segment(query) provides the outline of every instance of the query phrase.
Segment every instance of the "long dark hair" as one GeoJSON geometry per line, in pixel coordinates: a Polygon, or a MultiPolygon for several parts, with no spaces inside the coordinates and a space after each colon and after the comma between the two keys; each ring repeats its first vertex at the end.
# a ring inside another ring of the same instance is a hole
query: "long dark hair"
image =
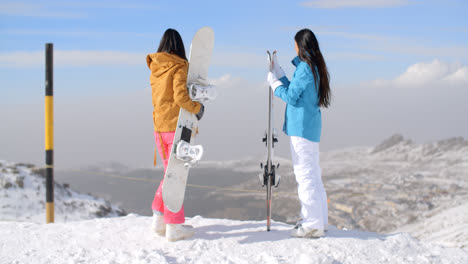
{"type": "Polygon", "coordinates": [[[318,92],[319,100],[319,106],[326,108],[330,105],[331,99],[331,92],[329,84],[329,75],[326,64],[320,50],[318,42],[315,35],[311,30],[307,29],[303,29],[296,33],[294,38],[297,44],[299,50],[298,55],[301,60],[306,62],[310,67],[314,76],[317,87],[317,80],[320,80],[318,92]]]}
{"type": "Polygon", "coordinates": [[[184,45],[181,37],[179,33],[174,29],[169,28],[165,32],[160,42],[157,52],[163,52],[167,53],[174,54],[187,61],[184,45]]]}

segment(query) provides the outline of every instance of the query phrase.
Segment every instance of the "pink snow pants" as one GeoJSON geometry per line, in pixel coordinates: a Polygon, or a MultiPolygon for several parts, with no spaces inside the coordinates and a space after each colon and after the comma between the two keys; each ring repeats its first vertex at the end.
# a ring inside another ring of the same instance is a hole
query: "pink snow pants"
{"type": "MultiPolygon", "coordinates": [[[[171,212],[164,204],[162,196],[162,189],[164,178],[160,183],[159,187],[156,192],[152,205],[152,210],[157,211],[163,213],[164,217],[164,222],[167,224],[180,224],[185,222],[184,206],[179,212],[175,213],[171,212]]],[[[175,130],[174,132],[154,132],[156,144],[159,154],[163,162],[165,170],[166,172],[168,164],[169,157],[172,147],[175,134],[175,130]]]]}

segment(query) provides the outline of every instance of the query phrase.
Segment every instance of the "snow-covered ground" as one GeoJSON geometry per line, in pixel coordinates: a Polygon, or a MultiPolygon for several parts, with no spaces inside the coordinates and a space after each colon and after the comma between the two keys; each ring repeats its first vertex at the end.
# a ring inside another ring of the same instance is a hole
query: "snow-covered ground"
{"type": "MultiPolygon", "coordinates": [[[[332,221],[349,220],[351,226],[381,229],[396,227],[383,234],[342,229],[331,226],[325,238],[316,239],[297,239],[289,236],[292,225],[274,221],[271,232],[266,232],[266,221],[245,221],[205,218],[198,216],[186,220],[196,228],[196,235],[190,239],[170,244],[149,229],[151,218],[134,214],[118,217],[125,214],[122,209],[104,200],[75,192],[65,185],[55,184],[56,224],[45,224],[45,200],[44,179],[41,171],[28,164],[21,164],[0,160],[0,263],[223,263],[464,263],[468,263],[468,158],[468,142],[459,138],[425,144],[415,144],[396,135],[375,148],[357,148],[321,154],[325,183],[331,199],[330,212],[332,221]]],[[[293,208],[295,184],[289,159],[281,159],[283,180],[274,197],[274,211],[289,215],[297,210],[293,208]]],[[[234,171],[255,172],[259,169],[257,161],[206,162],[202,167],[232,167],[234,171]]],[[[250,189],[259,183],[254,178],[236,187],[250,189]]],[[[223,192],[224,199],[232,199],[240,195],[223,192]]],[[[258,197],[263,209],[265,197],[261,193],[258,197]]]]}
{"type": "MultiPolygon", "coordinates": [[[[0,160],[0,221],[25,221],[39,223],[44,223],[46,218],[45,213],[45,179],[43,175],[43,171],[36,169],[33,165],[17,163],[0,160]]],[[[97,217],[113,217],[126,215],[123,209],[110,204],[110,202],[85,194],[78,193],[63,185],[55,183],[54,190],[55,221],[62,222],[89,219],[93,219],[97,217]]]]}
{"type": "Polygon", "coordinates": [[[339,230],[331,226],[325,238],[315,239],[302,239],[289,237],[289,232],[292,226],[281,223],[273,223],[271,232],[265,232],[266,226],[265,221],[239,221],[220,219],[207,219],[197,216],[186,221],[196,228],[196,235],[190,239],[173,243],[166,242],[164,238],[157,236],[149,229],[151,218],[131,214],[125,217],[88,220],[74,222],[50,224],[40,224],[20,222],[0,222],[0,263],[161,263],[272,263],[354,263],[358,264],[369,263],[461,263],[465,264],[468,260],[468,252],[461,249],[446,248],[436,245],[419,242],[407,234],[381,235],[375,233],[339,230]]]}
{"type": "Polygon", "coordinates": [[[468,201],[467,203],[446,210],[439,213],[422,221],[399,228],[396,232],[404,232],[409,233],[416,238],[422,241],[429,242],[449,247],[456,247],[468,249],[468,201]]]}

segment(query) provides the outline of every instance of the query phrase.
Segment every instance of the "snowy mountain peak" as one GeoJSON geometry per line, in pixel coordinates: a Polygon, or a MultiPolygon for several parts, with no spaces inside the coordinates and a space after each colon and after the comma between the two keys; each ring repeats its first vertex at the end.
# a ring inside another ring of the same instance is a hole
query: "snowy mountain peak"
{"type": "Polygon", "coordinates": [[[388,149],[396,145],[401,144],[410,144],[413,142],[410,140],[405,140],[403,136],[400,134],[395,134],[390,137],[386,139],[381,143],[375,147],[374,148],[372,151],[372,153],[377,153],[388,149]]]}
{"type": "Polygon", "coordinates": [[[468,142],[462,137],[455,137],[428,143],[420,144],[414,143],[412,140],[406,139],[400,134],[395,134],[378,145],[371,150],[370,149],[370,154],[386,158],[392,160],[398,160],[429,161],[436,159],[441,161],[458,160],[458,161],[465,160],[468,155],[468,142]]]}
{"type": "Polygon", "coordinates": [[[436,144],[438,148],[443,150],[445,151],[452,150],[456,150],[468,147],[468,140],[466,140],[462,137],[454,137],[438,141],[436,144]]]}

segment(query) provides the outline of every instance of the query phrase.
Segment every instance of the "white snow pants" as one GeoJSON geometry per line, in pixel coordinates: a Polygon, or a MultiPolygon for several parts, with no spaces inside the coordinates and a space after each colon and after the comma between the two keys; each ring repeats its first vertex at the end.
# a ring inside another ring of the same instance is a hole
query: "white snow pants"
{"type": "Polygon", "coordinates": [[[301,223],[303,227],[313,229],[324,229],[328,224],[328,215],[327,198],[321,177],[321,169],[319,165],[319,143],[310,141],[301,137],[291,136],[291,153],[295,177],[298,184],[298,194],[301,205],[301,215],[302,219],[301,223]]]}

